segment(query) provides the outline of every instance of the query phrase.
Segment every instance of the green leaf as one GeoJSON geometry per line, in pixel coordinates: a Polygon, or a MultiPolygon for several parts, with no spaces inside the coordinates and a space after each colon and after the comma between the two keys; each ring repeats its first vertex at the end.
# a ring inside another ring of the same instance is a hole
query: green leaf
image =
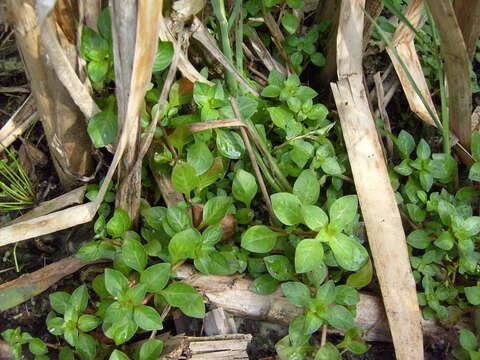
{"type": "Polygon", "coordinates": [[[271,276],[280,281],[294,280],[294,270],[292,265],[286,256],[280,255],[273,255],[263,258],[268,271],[271,276]]]}
{"type": "Polygon", "coordinates": [[[353,287],[346,285],[340,285],[335,287],[335,293],[336,303],[340,305],[353,306],[355,306],[360,300],[358,292],[353,287]]]}
{"type": "Polygon", "coordinates": [[[476,306],[480,305],[480,287],[478,286],[473,286],[471,287],[465,287],[464,289],[466,297],[469,303],[476,306]]]}
{"type": "Polygon", "coordinates": [[[268,79],[268,83],[271,85],[275,85],[279,87],[283,87],[283,85],[285,78],[283,74],[277,70],[272,70],[269,74],[268,79]]]}
{"type": "Polygon", "coordinates": [[[261,96],[269,98],[274,98],[279,96],[281,91],[281,88],[275,85],[269,85],[263,89],[261,93],[261,96]]]}
{"type": "Polygon", "coordinates": [[[319,195],[320,191],[320,183],[318,179],[315,170],[307,169],[302,171],[294,183],[293,192],[303,204],[314,205],[318,200],[319,195]]]}
{"type": "Polygon", "coordinates": [[[79,313],[83,312],[86,308],[88,304],[88,291],[86,285],[83,285],[75,289],[70,298],[70,303],[78,313],[79,313]]]}
{"type": "Polygon", "coordinates": [[[477,338],[476,337],[471,331],[467,330],[461,330],[459,334],[459,341],[461,346],[466,350],[474,351],[477,350],[478,344],[477,338]]]}
{"type": "Polygon", "coordinates": [[[163,329],[162,321],[160,316],[156,310],[149,306],[143,305],[135,308],[134,311],[134,319],[137,325],[141,328],[148,331],[155,330],[159,330],[163,329]]]}
{"type": "Polygon", "coordinates": [[[470,167],[469,172],[468,178],[473,181],[480,182],[480,162],[476,162],[470,167]]]}
{"type": "Polygon", "coordinates": [[[297,273],[304,273],[312,271],[318,267],[322,262],[324,255],[323,245],[318,240],[314,239],[304,239],[299,242],[295,250],[295,269],[297,273]]]}
{"type": "Polygon", "coordinates": [[[178,151],[181,154],[184,146],[188,143],[193,139],[192,133],[185,124],[181,124],[183,125],[176,126],[176,127],[173,133],[167,137],[170,142],[178,151]]]}
{"type": "Polygon", "coordinates": [[[311,299],[311,295],[310,290],[305,284],[298,282],[286,282],[281,285],[282,290],[283,294],[287,297],[290,302],[297,306],[301,307],[305,307],[309,305],[311,299]]]}
{"type": "Polygon", "coordinates": [[[44,343],[40,338],[33,338],[29,343],[29,350],[32,354],[37,355],[43,355],[48,353],[48,351],[47,347],[44,343]]]}
{"type": "Polygon", "coordinates": [[[146,284],[139,283],[128,289],[122,301],[124,300],[128,301],[132,304],[135,305],[139,305],[144,299],[146,294],[147,288],[146,284]]]}
{"type": "Polygon", "coordinates": [[[175,190],[189,196],[191,191],[196,188],[197,184],[198,184],[199,180],[194,168],[189,164],[185,163],[177,163],[174,168],[172,172],[172,184],[175,190]]]}
{"type": "Polygon", "coordinates": [[[317,292],[315,297],[319,302],[320,304],[324,305],[328,305],[334,302],[335,300],[335,286],[333,280],[330,280],[319,287],[318,286],[317,292]]]}
{"type": "Polygon", "coordinates": [[[97,21],[97,27],[100,34],[103,38],[104,39],[108,41],[112,41],[112,23],[111,19],[112,15],[112,8],[111,6],[107,6],[100,14],[97,21]]]}
{"type": "Polygon", "coordinates": [[[94,329],[102,323],[102,320],[92,315],[84,314],[82,315],[81,315],[78,321],[78,327],[80,331],[87,332],[91,331],[94,329]]]}
{"type": "Polygon", "coordinates": [[[174,235],[170,241],[168,248],[170,255],[172,259],[172,263],[175,264],[180,261],[189,258],[193,259],[198,248],[201,244],[201,234],[195,229],[190,228],[183,231],[174,235]]]}
{"type": "Polygon", "coordinates": [[[288,335],[291,342],[293,346],[301,346],[307,343],[311,335],[305,333],[305,314],[300,314],[295,317],[291,320],[289,324],[288,335]]]}
{"type": "Polygon", "coordinates": [[[440,200],[438,203],[437,210],[441,220],[444,225],[449,226],[451,225],[451,217],[457,213],[454,205],[444,200],[440,200]]]}
{"type": "Polygon", "coordinates": [[[480,132],[476,131],[472,133],[471,146],[471,152],[473,157],[477,162],[480,161],[480,132]]]}
{"type": "Polygon", "coordinates": [[[87,69],[89,77],[94,83],[98,83],[104,80],[104,79],[108,72],[109,68],[109,63],[106,61],[92,61],[88,63],[87,69]]]}
{"type": "Polygon", "coordinates": [[[204,173],[212,166],[214,158],[211,152],[206,144],[201,142],[194,144],[190,145],[187,150],[187,162],[194,168],[197,175],[200,175],[204,173]]]}
{"type": "Polygon", "coordinates": [[[59,354],[59,360],[75,360],[73,351],[68,347],[64,346],[63,346],[60,351],[59,354]]]}
{"type": "Polygon", "coordinates": [[[63,318],[59,317],[50,317],[52,318],[47,317],[47,321],[46,322],[48,331],[54,335],[58,336],[63,334],[63,330],[64,322],[63,318]]]}
{"type": "Polygon", "coordinates": [[[304,220],[304,223],[312,230],[318,232],[328,224],[328,217],[324,211],[320,207],[313,205],[303,205],[301,209],[301,214],[304,220]]]}
{"type": "Polygon", "coordinates": [[[111,295],[115,297],[119,297],[123,295],[127,291],[128,287],[128,279],[119,271],[113,269],[107,268],[105,271],[105,286],[107,290],[111,295]]]}
{"type": "Polygon", "coordinates": [[[407,132],[403,130],[402,130],[399,135],[397,139],[396,144],[402,158],[404,159],[409,157],[411,153],[415,148],[415,141],[412,135],[411,135],[407,132]]]}
{"type": "Polygon", "coordinates": [[[279,281],[274,278],[269,274],[263,274],[256,278],[252,283],[250,287],[250,290],[258,294],[265,295],[270,294],[276,291],[279,285],[279,281]]]}
{"type": "Polygon", "coordinates": [[[97,344],[94,338],[88,334],[80,333],[76,344],[75,345],[76,350],[77,350],[82,358],[88,360],[96,360],[96,352],[97,344]]]}
{"type": "Polygon", "coordinates": [[[192,222],[190,217],[186,210],[178,206],[172,206],[167,209],[167,214],[166,216],[168,224],[176,233],[184,230],[192,226],[192,222]]]}
{"type": "Polygon", "coordinates": [[[348,226],[352,224],[356,218],[358,206],[358,199],[356,195],[349,195],[340,198],[334,201],[330,208],[330,222],[338,231],[342,231],[348,226]]]}
{"type": "Polygon", "coordinates": [[[159,41],[158,46],[157,52],[155,57],[152,69],[152,73],[164,70],[169,66],[172,60],[174,52],[173,45],[170,41],[159,41]]]}
{"type": "Polygon", "coordinates": [[[92,29],[86,26],[84,26],[82,30],[81,42],[80,47],[80,52],[83,57],[88,60],[95,61],[104,61],[109,54],[109,46],[108,42],[92,29]]]}
{"type": "MultiPolygon", "coordinates": [[[[303,168],[314,155],[314,148],[312,144],[303,140],[296,140],[292,142],[291,141],[292,149],[289,153],[290,158],[299,168],[303,168]]],[[[287,122],[287,138],[292,138],[289,134],[289,125],[287,122]]],[[[299,126],[301,132],[301,124],[297,123],[299,126]]],[[[296,136],[298,134],[292,134],[292,136],[296,136]]]]}
{"type": "Polygon", "coordinates": [[[218,196],[212,198],[208,200],[204,207],[203,211],[202,220],[201,226],[212,225],[220,222],[225,216],[227,212],[231,206],[231,198],[226,196],[218,196]]]}
{"type": "Polygon", "coordinates": [[[267,253],[273,249],[276,245],[279,233],[273,231],[268,227],[264,225],[257,225],[250,227],[242,234],[241,245],[243,248],[251,252],[258,253],[267,253]]]}
{"type": "Polygon", "coordinates": [[[140,278],[140,282],[146,285],[148,292],[157,292],[163,289],[167,283],[170,278],[171,267],[169,263],[159,263],[161,264],[156,264],[149,267],[142,272],[140,278]]]}
{"type": "Polygon", "coordinates": [[[322,162],[321,167],[324,172],[329,175],[335,176],[337,175],[341,175],[343,171],[340,165],[335,157],[328,157],[322,162]]]}
{"type": "Polygon", "coordinates": [[[95,114],[88,123],[87,131],[94,146],[97,148],[103,147],[112,143],[116,139],[118,132],[117,116],[114,112],[108,109],[95,114]]]}
{"type": "Polygon", "coordinates": [[[343,234],[338,234],[330,239],[329,244],[330,248],[331,248],[335,258],[339,265],[344,269],[350,271],[358,271],[368,260],[368,253],[366,250],[355,238],[349,237],[343,234]]]}
{"type": "Polygon", "coordinates": [[[107,232],[110,236],[115,237],[120,237],[129,229],[131,225],[131,221],[129,216],[127,212],[120,208],[116,208],[113,217],[108,221],[106,226],[107,232]]]}
{"type": "Polygon", "coordinates": [[[416,153],[418,158],[422,160],[426,160],[430,158],[431,155],[431,151],[429,146],[427,142],[423,139],[421,139],[417,147],[416,153]]]}
{"type": "Polygon", "coordinates": [[[432,241],[433,240],[428,231],[421,229],[412,232],[407,236],[407,240],[408,244],[415,248],[420,249],[425,249],[429,246],[432,241]]]}
{"type": "Polygon", "coordinates": [[[203,318],[205,314],[205,305],[202,296],[192,287],[184,283],[178,282],[173,282],[165,289],[161,293],[169,304],[173,306],[178,307],[185,315],[196,318],[203,318]]]}
{"type": "Polygon", "coordinates": [[[217,224],[210,226],[202,232],[202,244],[205,245],[209,246],[213,246],[219,242],[222,238],[223,233],[223,229],[221,225],[220,224],[217,224]]]}
{"type": "Polygon", "coordinates": [[[281,23],[288,33],[292,34],[295,33],[295,32],[299,25],[299,19],[294,15],[291,13],[287,12],[282,16],[281,23]]]}
{"type": "Polygon", "coordinates": [[[307,273],[307,277],[309,282],[314,286],[318,288],[325,280],[328,274],[328,270],[326,264],[322,261],[319,266],[313,270],[307,273]]]}
{"type": "Polygon", "coordinates": [[[300,9],[304,7],[304,5],[305,5],[303,0],[286,0],[287,3],[290,8],[300,9]]]}
{"type": "Polygon", "coordinates": [[[328,342],[318,350],[315,356],[314,360],[341,360],[341,356],[339,351],[333,344],[328,342]]]}
{"type": "Polygon", "coordinates": [[[316,331],[322,326],[324,322],[322,318],[313,310],[308,310],[305,316],[305,325],[304,329],[306,334],[312,334],[316,331]]]}
{"type": "Polygon", "coordinates": [[[242,158],[245,152],[245,146],[243,141],[240,135],[234,131],[226,130],[216,129],[216,141],[217,149],[221,155],[227,158],[232,159],[238,159],[242,158]]]}
{"type": "Polygon", "coordinates": [[[126,239],[122,246],[122,252],[123,258],[126,264],[131,268],[139,272],[143,271],[147,263],[148,257],[147,259],[147,254],[143,245],[139,241],[132,239],[126,239]]]}
{"type": "Polygon", "coordinates": [[[225,257],[225,253],[209,249],[201,251],[199,255],[195,258],[194,263],[195,267],[200,271],[205,274],[229,275],[233,274],[236,270],[229,262],[229,260],[225,257]]]}
{"type": "Polygon", "coordinates": [[[142,344],[139,351],[139,360],[156,360],[161,354],[163,350],[163,343],[161,340],[157,339],[149,339],[142,344]]]}
{"type": "Polygon", "coordinates": [[[242,202],[249,208],[251,203],[257,192],[258,188],[255,178],[252,174],[240,168],[235,174],[232,185],[232,192],[235,199],[242,202]]]}
{"type": "Polygon", "coordinates": [[[66,309],[71,306],[70,300],[71,296],[71,295],[65,292],[61,291],[57,292],[56,292],[49,295],[50,304],[54,311],[61,314],[65,314],[66,309]]]}
{"type": "Polygon", "coordinates": [[[362,288],[368,285],[371,281],[373,277],[373,268],[370,258],[367,263],[358,271],[355,273],[351,274],[348,276],[346,284],[355,288],[358,289],[362,288]]]}
{"type": "Polygon", "coordinates": [[[346,331],[354,327],[355,326],[353,314],[343,306],[339,305],[335,305],[332,309],[331,307],[325,317],[329,324],[335,328],[346,331]]]}
{"type": "Polygon", "coordinates": [[[480,216],[472,216],[468,218],[467,218],[464,223],[464,228],[466,232],[468,237],[471,237],[477,235],[480,231],[480,216]]]}
{"type": "Polygon", "coordinates": [[[125,314],[121,314],[124,315],[120,317],[119,320],[111,324],[105,332],[105,335],[110,338],[114,339],[116,345],[120,345],[130,340],[134,336],[138,329],[138,325],[136,323],[133,319],[133,315],[129,313],[127,317],[125,314]]]}
{"type": "Polygon", "coordinates": [[[163,228],[163,221],[166,217],[167,211],[167,209],[163,207],[149,207],[151,208],[143,209],[140,214],[144,217],[146,224],[154,229],[158,230],[162,230],[163,228]]]}
{"type": "Polygon", "coordinates": [[[271,196],[272,205],[274,212],[277,217],[283,224],[288,225],[296,225],[304,221],[303,220],[301,213],[302,204],[301,203],[297,196],[289,193],[276,193],[271,196]]]}
{"type": "Polygon", "coordinates": [[[198,186],[198,190],[200,191],[214,183],[224,174],[224,167],[222,157],[216,157],[212,165],[209,170],[205,173],[199,176],[198,186]]]}
{"type": "Polygon", "coordinates": [[[319,52],[315,52],[310,58],[312,63],[315,65],[319,67],[321,67],[325,66],[326,63],[326,59],[324,55],[323,54],[319,52]]]}
{"type": "Polygon", "coordinates": [[[307,353],[308,347],[304,346],[297,347],[292,345],[290,341],[289,336],[286,336],[275,344],[275,350],[278,355],[279,359],[284,360],[298,360],[305,359],[307,353]]]}
{"type": "Polygon", "coordinates": [[[454,238],[452,234],[448,231],[443,231],[434,242],[434,245],[441,249],[448,251],[449,250],[454,246],[454,238]]]}
{"type": "Polygon", "coordinates": [[[287,123],[294,121],[294,114],[284,106],[280,106],[278,107],[271,107],[267,108],[268,113],[269,113],[272,120],[275,125],[280,128],[285,129],[287,123]]]}
{"type": "Polygon", "coordinates": [[[121,351],[115,349],[111,354],[109,358],[109,360],[130,360],[130,359],[126,354],[121,351]]]}

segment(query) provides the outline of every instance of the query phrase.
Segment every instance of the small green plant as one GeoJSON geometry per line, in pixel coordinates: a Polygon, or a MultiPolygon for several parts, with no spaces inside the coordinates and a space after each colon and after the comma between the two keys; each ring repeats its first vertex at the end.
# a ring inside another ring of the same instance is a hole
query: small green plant
{"type": "Polygon", "coordinates": [[[397,200],[412,224],[413,231],[408,234],[407,241],[411,248],[411,261],[414,277],[419,286],[419,302],[423,307],[424,318],[437,318],[444,322],[454,323],[461,313],[468,310],[469,305],[480,304],[480,290],[476,283],[480,254],[477,249],[480,231],[480,217],[476,215],[474,204],[480,193],[476,188],[468,186],[464,187],[451,194],[447,189],[453,183],[456,172],[456,164],[449,154],[431,154],[429,145],[422,138],[416,146],[412,136],[403,130],[395,140],[402,162],[393,169],[401,177],[392,174],[392,181],[397,192],[397,200]],[[417,156],[415,160],[410,159],[410,155],[416,149],[417,156]]]}
{"type": "Polygon", "coordinates": [[[32,336],[26,332],[22,332],[20,328],[4,330],[1,334],[4,339],[10,346],[12,356],[16,360],[21,360],[23,351],[22,350],[23,345],[29,344],[28,345],[29,352],[35,356],[34,359],[37,360],[48,360],[48,349],[44,342],[40,339],[32,336]]]}
{"type": "Polygon", "coordinates": [[[0,160],[0,211],[10,211],[28,209],[34,205],[36,197],[31,183],[26,173],[14,153],[5,148],[3,149],[7,154],[9,158],[0,160]]]}
{"type": "Polygon", "coordinates": [[[468,330],[461,330],[459,334],[459,340],[460,346],[454,348],[452,352],[456,359],[461,360],[475,360],[480,358],[480,350],[478,347],[478,341],[476,335],[472,332],[468,330]]]}

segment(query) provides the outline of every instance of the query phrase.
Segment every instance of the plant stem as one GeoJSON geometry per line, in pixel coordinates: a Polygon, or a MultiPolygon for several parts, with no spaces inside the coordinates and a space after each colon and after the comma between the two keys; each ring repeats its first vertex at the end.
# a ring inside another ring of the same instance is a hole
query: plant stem
{"type": "Polygon", "coordinates": [[[440,113],[441,113],[443,145],[443,150],[445,154],[450,154],[450,128],[449,124],[448,103],[448,98],[446,93],[445,82],[445,77],[443,68],[443,64],[439,50],[440,40],[433,17],[429,8],[426,5],[426,11],[428,18],[430,24],[432,29],[432,36],[434,44],[432,48],[433,55],[437,63],[436,71],[440,89],[441,109],[440,113]]]}
{"type": "Polygon", "coordinates": [[[16,252],[17,248],[18,242],[16,242],[13,248],[13,255],[15,266],[16,272],[18,273],[20,272],[20,268],[19,266],[16,252]]]}
{"type": "MultiPolygon", "coordinates": [[[[244,36],[243,29],[243,11],[240,7],[240,11],[238,15],[237,25],[235,33],[236,39],[236,56],[235,54],[236,61],[236,65],[237,69],[242,76],[244,76],[243,65],[243,34],[244,36]]],[[[242,3],[242,0],[237,0],[237,3],[242,3]]]]}
{"type": "Polygon", "coordinates": [[[253,140],[258,148],[265,158],[273,174],[278,181],[280,185],[284,191],[292,192],[292,188],[290,184],[284,175],[279,168],[276,161],[268,150],[267,146],[262,140],[257,131],[253,123],[249,119],[245,119],[244,121],[246,125],[253,140]]]}
{"type": "MultiPolygon", "coordinates": [[[[231,49],[229,36],[228,23],[226,17],[225,9],[224,0],[212,0],[211,2],[216,17],[219,23],[222,46],[223,53],[231,64],[233,64],[233,54],[231,49]]],[[[237,84],[234,77],[231,73],[227,71],[226,74],[226,78],[229,89],[232,94],[237,95],[237,84]]]]}

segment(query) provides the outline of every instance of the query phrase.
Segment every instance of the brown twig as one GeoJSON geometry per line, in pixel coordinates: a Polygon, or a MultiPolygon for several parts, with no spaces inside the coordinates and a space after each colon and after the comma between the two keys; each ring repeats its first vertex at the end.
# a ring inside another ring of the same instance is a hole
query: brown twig
{"type": "Polygon", "coordinates": [[[324,324],[322,327],[321,342],[320,346],[321,348],[325,346],[327,337],[328,329],[328,325],[324,324]]]}

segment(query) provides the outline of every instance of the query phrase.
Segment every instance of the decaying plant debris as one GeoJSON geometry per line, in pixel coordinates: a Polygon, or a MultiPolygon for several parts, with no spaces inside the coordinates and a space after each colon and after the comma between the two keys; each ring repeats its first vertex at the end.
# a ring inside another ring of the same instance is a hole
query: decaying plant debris
{"type": "Polygon", "coordinates": [[[137,1],[64,0],[7,0],[9,27],[1,22],[0,50],[15,39],[32,92],[27,99],[25,87],[1,83],[0,95],[25,94],[21,106],[11,111],[0,131],[0,209],[14,215],[0,226],[0,247],[6,250],[2,262],[13,264],[1,272],[24,271],[16,253],[33,243],[51,264],[0,284],[0,313],[48,294],[52,310],[46,318],[46,330],[56,338],[1,327],[0,357],[9,352],[17,360],[26,348],[40,360],[58,356],[62,359],[243,359],[252,358],[251,341],[261,334],[239,334],[231,316],[273,322],[289,328],[270,351],[281,359],[340,359],[345,352],[361,355],[380,342],[393,343],[396,359],[425,359],[432,348],[460,359],[475,359],[479,353],[475,320],[480,302],[478,281],[480,217],[478,211],[480,172],[480,137],[474,107],[480,56],[478,50],[480,6],[465,1],[397,0],[217,0],[137,1]],[[204,319],[205,337],[180,334],[186,317],[204,319]],[[36,167],[32,154],[49,150],[49,179],[36,167]],[[81,224],[90,231],[87,241],[69,242],[81,224]],[[80,272],[80,280],[63,292],[61,280],[80,272]]]}

